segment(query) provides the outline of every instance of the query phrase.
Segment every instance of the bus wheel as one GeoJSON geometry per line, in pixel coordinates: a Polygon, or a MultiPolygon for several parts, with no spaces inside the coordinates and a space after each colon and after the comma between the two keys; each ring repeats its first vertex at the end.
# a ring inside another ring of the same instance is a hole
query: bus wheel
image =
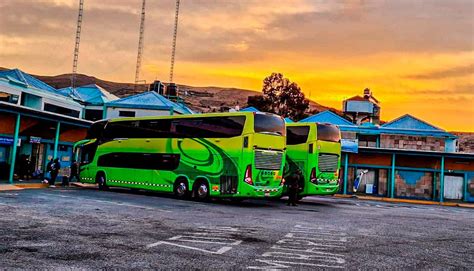
{"type": "Polygon", "coordinates": [[[188,189],[188,184],[186,180],[180,179],[178,181],[177,179],[174,185],[174,193],[176,197],[181,198],[187,198],[189,190],[188,189]]]}
{"type": "Polygon", "coordinates": [[[206,181],[201,180],[195,185],[194,194],[197,200],[202,201],[208,199],[209,195],[209,187],[206,181]]]}
{"type": "Polygon", "coordinates": [[[98,175],[97,179],[97,183],[99,187],[99,190],[107,190],[108,188],[105,177],[103,174],[99,174],[101,175],[98,175]]]}

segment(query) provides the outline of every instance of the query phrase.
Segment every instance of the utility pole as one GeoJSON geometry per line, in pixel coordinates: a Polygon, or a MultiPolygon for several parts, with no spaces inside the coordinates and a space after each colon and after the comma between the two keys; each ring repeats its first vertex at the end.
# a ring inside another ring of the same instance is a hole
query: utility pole
{"type": "Polygon", "coordinates": [[[170,74],[169,83],[173,83],[174,64],[175,60],[176,43],[178,26],[178,22],[179,10],[180,0],[176,0],[175,20],[175,22],[173,36],[172,48],[171,59],[170,74]]]}
{"type": "Polygon", "coordinates": [[[75,45],[73,63],[73,69],[71,79],[71,86],[73,90],[76,86],[76,80],[77,66],[79,53],[80,39],[81,29],[83,14],[83,8],[84,0],[79,0],[79,9],[77,23],[76,34],[75,45]]]}
{"type": "Polygon", "coordinates": [[[140,23],[139,34],[139,38],[138,49],[136,66],[135,81],[135,91],[137,88],[138,82],[140,81],[139,79],[141,64],[142,55],[143,51],[144,43],[145,20],[145,10],[146,0],[143,0],[142,3],[141,19],[140,23]]]}

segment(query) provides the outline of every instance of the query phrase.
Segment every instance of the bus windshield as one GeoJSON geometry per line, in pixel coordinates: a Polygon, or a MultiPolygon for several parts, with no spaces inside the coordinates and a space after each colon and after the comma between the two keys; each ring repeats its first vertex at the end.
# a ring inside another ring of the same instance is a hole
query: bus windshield
{"type": "Polygon", "coordinates": [[[285,136],[286,134],[285,127],[285,123],[283,119],[279,116],[271,114],[267,114],[257,113],[256,115],[255,113],[254,124],[254,128],[256,133],[262,133],[278,135],[285,136]]]}
{"type": "Polygon", "coordinates": [[[338,127],[333,125],[327,124],[317,124],[317,140],[327,141],[332,142],[340,142],[340,132],[338,127]]]}
{"type": "Polygon", "coordinates": [[[306,142],[308,138],[310,127],[308,126],[288,126],[287,129],[287,145],[294,145],[298,144],[307,143],[306,142]]]}
{"type": "Polygon", "coordinates": [[[86,139],[91,139],[100,138],[104,129],[105,125],[106,125],[107,121],[99,121],[94,123],[93,123],[89,129],[88,128],[86,139]]]}

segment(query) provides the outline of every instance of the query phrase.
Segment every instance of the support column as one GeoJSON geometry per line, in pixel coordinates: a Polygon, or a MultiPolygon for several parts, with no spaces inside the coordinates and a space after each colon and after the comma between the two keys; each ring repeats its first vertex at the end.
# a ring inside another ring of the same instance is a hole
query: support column
{"type": "Polygon", "coordinates": [[[60,122],[57,123],[56,134],[54,144],[54,146],[53,159],[59,158],[57,156],[58,150],[58,146],[60,134],[60,122]]]}
{"type": "Polygon", "coordinates": [[[172,107],[170,107],[169,112],[170,112],[170,116],[172,116],[174,113],[174,108],[172,107]]]}
{"type": "Polygon", "coordinates": [[[466,173],[464,173],[464,188],[463,201],[467,202],[468,198],[468,181],[469,183],[468,174],[466,173]]]}
{"type": "Polygon", "coordinates": [[[433,172],[433,200],[437,199],[436,198],[436,191],[437,183],[436,176],[436,172],[433,172]]]}
{"type": "Polygon", "coordinates": [[[391,186],[390,193],[390,197],[393,198],[395,197],[395,180],[396,182],[395,173],[395,168],[396,156],[394,152],[392,155],[391,173],[391,183],[390,181],[391,186]]]}
{"type": "Polygon", "coordinates": [[[107,117],[107,106],[105,105],[103,105],[103,112],[102,119],[106,119],[107,117]]]}
{"type": "Polygon", "coordinates": [[[16,123],[15,125],[14,136],[12,151],[11,156],[10,170],[9,175],[9,183],[13,183],[14,172],[16,159],[17,149],[18,148],[17,146],[19,138],[19,134],[21,118],[20,114],[17,114],[16,123]]]}
{"type": "Polygon", "coordinates": [[[443,156],[441,156],[440,180],[440,189],[439,194],[440,202],[443,202],[444,200],[444,171],[445,157],[443,156]]]}
{"type": "Polygon", "coordinates": [[[345,155],[344,169],[343,184],[343,194],[346,195],[347,193],[347,187],[348,179],[347,181],[348,173],[348,158],[349,154],[347,152],[345,155]]]}

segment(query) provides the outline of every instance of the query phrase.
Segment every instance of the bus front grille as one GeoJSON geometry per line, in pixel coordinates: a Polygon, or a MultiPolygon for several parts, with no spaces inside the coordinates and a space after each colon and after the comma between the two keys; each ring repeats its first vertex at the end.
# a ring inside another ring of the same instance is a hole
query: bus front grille
{"type": "Polygon", "coordinates": [[[277,151],[271,151],[255,150],[255,168],[259,169],[272,170],[280,170],[282,162],[283,154],[283,152],[277,151]]]}
{"type": "Polygon", "coordinates": [[[333,172],[337,171],[338,167],[338,162],[339,156],[335,154],[319,154],[318,165],[320,171],[323,172],[333,172]]]}

